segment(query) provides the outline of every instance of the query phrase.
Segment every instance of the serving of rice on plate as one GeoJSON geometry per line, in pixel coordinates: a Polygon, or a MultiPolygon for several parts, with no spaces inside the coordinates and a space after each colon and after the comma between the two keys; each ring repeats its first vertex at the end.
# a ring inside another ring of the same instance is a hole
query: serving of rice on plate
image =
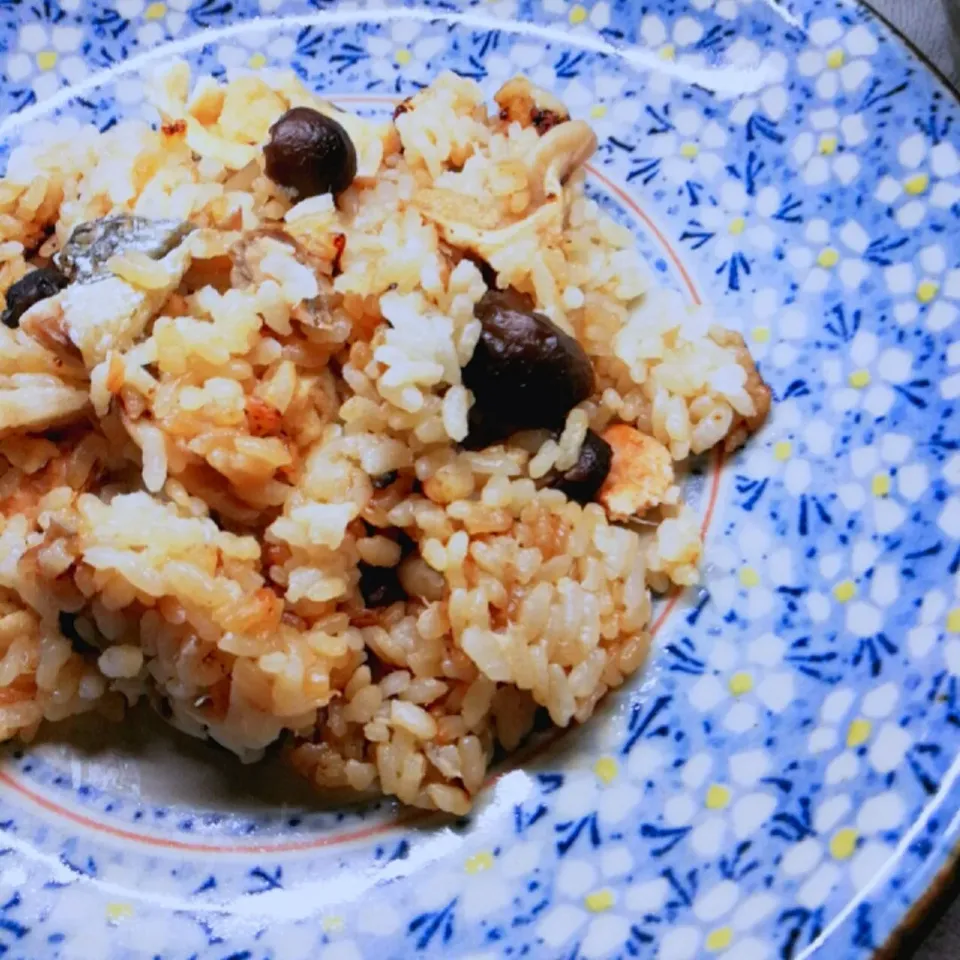
{"type": "Polygon", "coordinates": [[[543,709],[560,728],[589,718],[601,698],[641,667],[649,647],[652,595],[696,583],[701,547],[699,518],[681,500],[682,462],[719,445],[731,451],[764,421],[771,398],[740,338],[653,281],[628,230],[612,221],[585,192],[583,167],[597,144],[591,128],[521,77],[508,82],[488,108],[476,83],[444,73],[382,123],[339,111],[284,71],[191,83],[187,66],[175,61],[151,81],[160,129],[133,121],[14,149],[0,187],[0,292],[7,296],[0,337],[0,737],[31,739],[40,723],[95,709],[114,717],[143,697],[179,729],[215,740],[249,761],[278,741],[294,766],[319,787],[383,792],[420,807],[465,814],[497,751],[515,749],[543,709]]]}

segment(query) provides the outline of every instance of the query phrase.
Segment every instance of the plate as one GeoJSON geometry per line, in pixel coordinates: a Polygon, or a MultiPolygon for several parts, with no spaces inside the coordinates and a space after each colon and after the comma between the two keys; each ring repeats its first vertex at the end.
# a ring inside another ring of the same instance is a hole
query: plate
{"type": "Polygon", "coordinates": [[[741,328],[776,395],[772,421],[738,457],[711,467],[695,492],[708,540],[703,586],[659,613],[657,641],[646,670],[586,726],[530,745],[492,780],[471,817],[454,823],[384,805],[320,807],[287,789],[272,768],[240,772],[203,747],[136,723],[108,731],[88,723],[7,755],[0,771],[0,951],[12,957],[333,960],[416,956],[737,958],[867,957],[882,944],[947,859],[960,823],[960,429],[954,415],[960,388],[960,244],[957,240],[960,164],[955,97],[864,8],[842,0],[778,3],[746,0],[502,0],[390,6],[283,0],[60,0],[31,5],[10,0],[0,21],[2,157],[19,138],[43,137],[51,124],[112,125],[119,117],[144,116],[144,72],[176,55],[214,76],[290,64],[311,86],[362,112],[384,112],[448,67],[493,89],[517,70],[555,91],[595,126],[602,143],[589,175],[592,193],[635,233],[663,278],[741,328]]]}

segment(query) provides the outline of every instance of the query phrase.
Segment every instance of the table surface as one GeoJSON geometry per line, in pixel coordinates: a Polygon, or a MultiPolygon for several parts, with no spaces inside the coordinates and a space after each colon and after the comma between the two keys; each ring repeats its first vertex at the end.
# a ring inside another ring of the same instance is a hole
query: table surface
{"type": "MultiPolygon", "coordinates": [[[[868,4],[897,26],[956,86],[960,87],[960,78],[951,47],[951,35],[942,0],[865,0],[868,4]]],[[[959,5],[960,0],[948,0],[959,5]]]]}
{"type": "MultiPolygon", "coordinates": [[[[941,0],[867,0],[870,5],[898,28],[960,89],[960,73],[951,44],[952,36],[941,0]]],[[[915,931],[908,933],[898,954],[899,960],[953,960],[960,957],[960,876],[951,882],[941,898],[915,931]]],[[[959,4],[960,0],[950,0],[959,4]]]]}

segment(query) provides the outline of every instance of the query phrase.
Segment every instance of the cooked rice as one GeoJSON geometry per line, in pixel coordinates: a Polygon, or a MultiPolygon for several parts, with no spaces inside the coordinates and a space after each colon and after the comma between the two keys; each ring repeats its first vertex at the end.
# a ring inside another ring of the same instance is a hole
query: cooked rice
{"type": "Polygon", "coordinates": [[[576,464],[588,428],[632,424],[676,462],[722,443],[732,448],[761,423],[770,399],[740,339],[650,280],[628,230],[608,219],[585,193],[576,122],[541,129],[526,116],[566,118],[555,100],[531,113],[536,93],[522,80],[491,116],[473,82],[445,73],[385,124],[337,113],[358,149],[358,179],[335,203],[329,194],[295,203],[265,175],[261,147],[273,122],[292,105],[332,111],[287,72],[241,77],[225,87],[203,77],[191,91],[187,67],[177,62],[155,78],[151,92],[164,121],[159,131],[131,121],[101,134],[88,127],[14,150],[0,188],[0,292],[54,255],[79,223],[118,213],[188,220],[198,228],[160,261],[135,252],[112,256],[108,281],[71,287],[27,311],[18,330],[0,330],[0,736],[31,739],[40,723],[96,707],[112,715],[146,695],[182,730],[213,738],[248,760],[284,736],[293,763],[319,786],[379,790],[409,803],[463,815],[496,749],[517,747],[542,707],[559,727],[588,719],[602,696],[640,668],[650,643],[651,591],[694,583],[701,548],[698,518],[681,501],[669,468],[647,514],[650,533],[643,537],[595,503],[581,506],[541,481],[576,464]],[[597,389],[552,437],[529,432],[480,451],[462,449],[473,397],[460,378],[481,333],[473,309],[487,288],[477,257],[583,345],[596,367],[597,389]],[[359,592],[360,564],[397,569],[408,599],[368,610],[359,592]]]}

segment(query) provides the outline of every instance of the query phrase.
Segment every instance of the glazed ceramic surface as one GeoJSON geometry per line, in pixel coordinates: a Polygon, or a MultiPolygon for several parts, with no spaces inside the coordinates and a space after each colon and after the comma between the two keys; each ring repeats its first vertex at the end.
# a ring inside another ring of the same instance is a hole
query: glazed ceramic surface
{"type": "Polygon", "coordinates": [[[690,483],[708,535],[703,585],[676,604],[660,606],[656,644],[647,668],[584,728],[532,744],[491,782],[470,818],[456,823],[381,806],[287,800],[273,770],[241,773],[217,753],[162,733],[94,730],[7,753],[0,774],[0,955],[20,959],[346,960],[420,957],[721,957],[738,960],[867,957],[888,935],[944,862],[960,823],[960,424],[955,416],[960,388],[957,102],[866,10],[847,0],[656,0],[423,2],[380,9],[363,3],[278,0],[0,0],[0,161],[19,138],[43,138],[52,124],[109,127],[124,117],[155,118],[144,102],[144,77],[174,54],[216,77],[289,65],[310,85],[353,109],[378,114],[449,68],[479,81],[490,92],[518,70],[555,91],[597,128],[601,146],[591,165],[590,190],[620,221],[630,225],[663,278],[743,332],[776,396],[772,420],[741,454],[690,483]]]}

